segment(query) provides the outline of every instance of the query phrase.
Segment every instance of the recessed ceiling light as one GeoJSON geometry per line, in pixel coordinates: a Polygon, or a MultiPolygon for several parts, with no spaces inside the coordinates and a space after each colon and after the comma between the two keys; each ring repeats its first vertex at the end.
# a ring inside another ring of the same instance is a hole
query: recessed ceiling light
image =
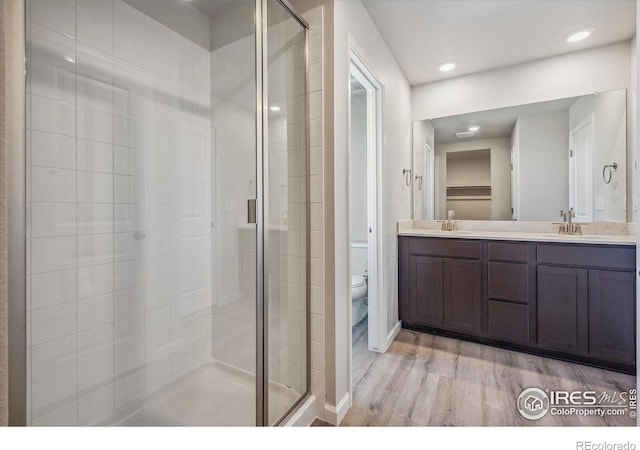
{"type": "Polygon", "coordinates": [[[596,29],[592,27],[587,28],[571,32],[565,37],[565,41],[569,43],[573,43],[581,41],[587,38],[592,35],[595,30],[596,29]]]}
{"type": "Polygon", "coordinates": [[[456,63],[452,61],[450,61],[448,62],[443,63],[439,66],[439,70],[442,72],[448,72],[456,68],[456,63]]]}
{"type": "Polygon", "coordinates": [[[281,108],[277,106],[271,106],[270,109],[272,111],[277,112],[281,110],[281,108]]]}
{"type": "Polygon", "coordinates": [[[75,59],[72,57],[67,56],[63,58],[65,59],[65,60],[71,63],[75,63],[75,59]]]}
{"type": "Polygon", "coordinates": [[[468,131],[473,132],[477,132],[480,128],[479,126],[472,126],[468,128],[468,131]]]}

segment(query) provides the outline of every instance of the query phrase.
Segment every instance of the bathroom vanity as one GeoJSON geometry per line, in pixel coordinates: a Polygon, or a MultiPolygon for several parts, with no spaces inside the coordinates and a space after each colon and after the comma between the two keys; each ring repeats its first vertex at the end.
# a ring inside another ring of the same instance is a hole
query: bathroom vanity
{"type": "Polygon", "coordinates": [[[399,227],[399,312],[404,328],[458,337],[493,345],[635,373],[635,293],[636,243],[631,235],[599,235],[569,236],[550,233],[489,231],[445,231],[399,227]]]}

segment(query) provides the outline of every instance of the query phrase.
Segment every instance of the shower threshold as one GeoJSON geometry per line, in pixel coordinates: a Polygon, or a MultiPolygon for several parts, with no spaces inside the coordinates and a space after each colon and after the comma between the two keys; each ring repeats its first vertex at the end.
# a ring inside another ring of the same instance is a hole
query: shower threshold
{"type": "MultiPolygon", "coordinates": [[[[212,361],[177,380],[168,386],[129,407],[124,411],[102,425],[124,426],[255,426],[256,395],[255,390],[256,383],[254,374],[219,361],[212,361]]],[[[274,423],[302,394],[294,389],[275,382],[269,382],[269,391],[270,414],[269,423],[274,423]]]]}

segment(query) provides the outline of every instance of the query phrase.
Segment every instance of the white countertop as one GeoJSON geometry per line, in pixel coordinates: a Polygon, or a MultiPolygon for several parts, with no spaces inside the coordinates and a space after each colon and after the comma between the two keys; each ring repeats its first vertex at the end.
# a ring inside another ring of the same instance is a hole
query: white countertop
{"type": "Polygon", "coordinates": [[[405,236],[449,238],[456,239],[480,239],[514,241],[549,242],[558,243],[571,243],[617,245],[636,246],[636,234],[591,234],[587,232],[582,235],[561,235],[556,232],[519,230],[512,226],[506,226],[504,230],[479,230],[465,229],[464,225],[473,226],[472,222],[467,223],[462,222],[461,231],[443,231],[429,227],[414,227],[410,221],[398,222],[398,236],[405,236]]]}
{"type": "Polygon", "coordinates": [[[635,246],[636,242],[635,237],[631,236],[601,235],[568,235],[514,232],[471,231],[455,231],[449,232],[445,231],[421,229],[412,229],[398,232],[398,236],[435,237],[443,238],[505,240],[516,241],[555,242],[569,242],[589,244],[628,245],[635,246]]]}

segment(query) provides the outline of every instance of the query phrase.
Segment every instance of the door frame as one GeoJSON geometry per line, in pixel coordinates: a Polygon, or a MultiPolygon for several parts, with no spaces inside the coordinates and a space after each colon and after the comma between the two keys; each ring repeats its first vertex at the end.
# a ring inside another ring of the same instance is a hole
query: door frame
{"type": "MultiPolygon", "coordinates": [[[[383,260],[382,227],[382,209],[379,202],[382,197],[381,187],[378,181],[382,179],[381,169],[382,129],[382,91],[384,84],[381,78],[377,76],[367,58],[353,38],[348,36],[349,58],[348,85],[349,99],[351,98],[350,78],[353,76],[366,90],[367,102],[367,217],[369,230],[368,240],[368,347],[370,351],[382,352],[386,351],[387,343],[385,304],[382,300],[383,284],[381,274],[380,265],[383,260]]],[[[349,232],[348,268],[349,272],[348,318],[347,323],[348,328],[349,392],[352,392],[351,368],[352,364],[352,342],[351,323],[352,318],[351,301],[351,237],[349,232]]],[[[348,112],[348,129],[351,130],[351,109],[349,101],[348,112]]],[[[350,189],[349,181],[347,175],[348,193],[350,189]]],[[[347,217],[348,227],[351,221],[347,217]]],[[[346,156],[349,160],[349,151],[346,156]]]]}
{"type": "Polygon", "coordinates": [[[428,175],[428,179],[423,181],[423,188],[425,191],[426,204],[424,205],[425,219],[430,220],[435,220],[435,150],[427,141],[425,143],[423,151],[425,151],[425,164],[424,171],[425,175],[428,175]]]}

